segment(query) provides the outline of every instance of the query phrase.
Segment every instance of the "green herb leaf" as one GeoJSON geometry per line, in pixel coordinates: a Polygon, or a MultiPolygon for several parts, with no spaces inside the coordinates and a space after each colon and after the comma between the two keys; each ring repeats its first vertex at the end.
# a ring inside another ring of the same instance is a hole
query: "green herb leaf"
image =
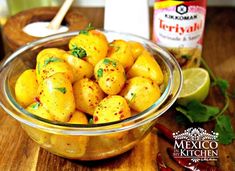
{"type": "Polygon", "coordinates": [[[83,48],[79,47],[75,46],[77,45],[72,45],[72,52],[71,52],[73,56],[75,56],[79,58],[82,58],[87,56],[87,54],[86,52],[83,48]]]}
{"type": "Polygon", "coordinates": [[[228,81],[220,78],[216,78],[214,82],[213,83],[214,86],[218,86],[218,87],[222,93],[224,95],[225,95],[227,90],[228,90],[229,85],[228,81]]]}
{"type": "Polygon", "coordinates": [[[51,57],[47,59],[44,61],[44,67],[50,63],[53,62],[59,62],[64,61],[62,59],[55,57],[51,57]]]}
{"type": "Polygon", "coordinates": [[[87,35],[90,30],[95,30],[95,26],[94,28],[91,23],[89,23],[85,30],[82,30],[78,33],[81,34],[86,34],[87,35]]]}
{"type": "Polygon", "coordinates": [[[192,58],[192,56],[185,54],[186,55],[181,55],[181,57],[188,60],[192,58]]]}
{"type": "Polygon", "coordinates": [[[103,62],[106,66],[107,65],[111,63],[112,61],[109,59],[105,58],[103,62]]]}
{"type": "Polygon", "coordinates": [[[120,47],[118,46],[113,47],[115,48],[115,52],[118,52],[120,49],[120,47]]]}
{"type": "Polygon", "coordinates": [[[131,100],[130,98],[129,103],[131,103],[136,97],[136,93],[131,93],[131,100]]]}
{"type": "Polygon", "coordinates": [[[58,88],[53,88],[59,91],[64,94],[66,94],[67,91],[65,87],[62,87],[58,88]]]}
{"type": "Polygon", "coordinates": [[[111,63],[114,68],[115,66],[116,68],[117,64],[116,62],[109,59],[105,58],[103,62],[106,66],[107,65],[111,63]]]}
{"type": "Polygon", "coordinates": [[[234,138],[235,140],[235,134],[233,129],[231,123],[230,117],[225,115],[220,115],[222,116],[219,116],[216,120],[215,132],[218,132],[219,134],[219,138],[218,136],[219,143],[224,144],[230,144],[233,140],[234,138]]]}
{"type": "Polygon", "coordinates": [[[94,124],[93,119],[94,118],[90,118],[89,121],[88,125],[89,124],[94,124]]]}
{"type": "Polygon", "coordinates": [[[40,104],[40,102],[37,102],[30,107],[33,108],[35,110],[37,110],[39,108],[40,104]]]}
{"type": "Polygon", "coordinates": [[[101,68],[99,68],[97,72],[98,79],[99,78],[103,76],[103,69],[101,68]]]}
{"type": "Polygon", "coordinates": [[[193,100],[186,105],[188,106],[181,106],[176,108],[176,110],[180,112],[186,116],[189,120],[189,121],[193,123],[196,122],[206,122],[210,120],[213,117],[220,112],[219,108],[207,105],[205,105],[196,100],[193,100]]]}

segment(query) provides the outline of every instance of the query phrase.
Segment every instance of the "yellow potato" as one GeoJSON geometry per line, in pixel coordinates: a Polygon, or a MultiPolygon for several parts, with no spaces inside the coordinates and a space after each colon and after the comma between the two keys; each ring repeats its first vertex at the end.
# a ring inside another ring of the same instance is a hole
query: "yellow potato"
{"type": "Polygon", "coordinates": [[[123,67],[117,60],[110,58],[104,58],[106,59],[102,59],[95,67],[95,70],[94,68],[95,73],[94,73],[100,87],[106,94],[113,95],[118,94],[121,90],[125,83],[126,78],[125,75],[125,71],[123,67]]]}
{"type": "Polygon", "coordinates": [[[114,96],[109,96],[103,99],[96,108],[93,117],[93,122],[96,124],[100,123],[104,123],[116,121],[124,119],[130,117],[131,115],[130,109],[128,105],[126,100],[122,96],[116,95],[112,95],[114,96]]]}
{"type": "Polygon", "coordinates": [[[109,46],[108,54],[107,56],[109,57],[117,60],[122,64],[124,68],[130,68],[132,65],[134,61],[134,59],[132,53],[131,47],[128,42],[127,42],[123,40],[114,40],[109,46]]]}
{"type": "Polygon", "coordinates": [[[26,110],[31,113],[36,115],[42,118],[53,121],[54,119],[52,115],[48,112],[49,111],[45,109],[40,102],[34,102],[34,103],[27,107],[26,110]]]}
{"type": "Polygon", "coordinates": [[[76,82],[75,83],[73,86],[73,90],[77,109],[82,111],[91,115],[93,115],[95,108],[98,104],[104,97],[104,94],[98,84],[93,81],[88,79],[87,77],[76,82]]]}
{"type": "Polygon", "coordinates": [[[75,102],[71,83],[70,81],[65,74],[61,73],[57,73],[45,79],[40,86],[40,91],[41,89],[40,96],[40,101],[45,108],[52,114],[55,120],[63,122],[67,122],[69,119],[71,115],[75,110],[75,102]]]}
{"type": "Polygon", "coordinates": [[[36,73],[35,70],[31,69],[24,71],[17,80],[16,82],[15,89],[15,94],[17,102],[24,107],[26,107],[32,103],[34,102],[34,98],[37,97],[38,94],[37,93],[38,85],[36,77],[36,73]]]}
{"type": "MultiPolygon", "coordinates": [[[[52,135],[51,138],[51,143],[54,149],[55,149],[54,151],[58,154],[63,156],[64,155],[70,158],[76,158],[80,157],[84,155],[86,151],[86,147],[88,142],[88,138],[87,136],[71,135],[66,136],[64,135],[52,135]]],[[[88,121],[85,114],[81,112],[77,111],[75,111],[72,115],[71,120],[70,118],[69,123],[78,124],[88,124],[88,121]]]]}
{"type": "Polygon", "coordinates": [[[69,45],[69,49],[71,50],[72,54],[79,54],[75,52],[83,52],[81,58],[83,58],[94,66],[102,59],[105,58],[108,50],[108,42],[104,34],[96,30],[91,30],[86,33],[81,33],[79,34],[75,37],[70,40],[69,45]],[[85,54],[84,52],[85,49],[85,54]]]}
{"type": "Polygon", "coordinates": [[[155,81],[156,81],[157,84],[161,84],[163,81],[163,73],[159,65],[152,55],[147,51],[145,51],[147,50],[143,51],[141,55],[140,55],[132,66],[129,70],[127,74],[128,78],[134,77],[137,76],[141,76],[149,78],[155,81]]]}
{"type": "Polygon", "coordinates": [[[133,41],[130,41],[128,42],[131,47],[132,55],[134,59],[134,62],[137,58],[137,57],[141,55],[141,53],[146,49],[144,47],[141,43],[133,41]]]}
{"type": "Polygon", "coordinates": [[[48,48],[46,49],[45,49],[39,52],[37,56],[37,61],[36,59],[37,63],[36,68],[37,79],[39,75],[40,75],[41,71],[45,65],[51,62],[65,61],[63,59],[63,54],[67,52],[61,49],[55,48],[48,48]]]}
{"type": "MultiPolygon", "coordinates": [[[[50,143],[49,142],[50,138],[50,134],[40,129],[27,126],[28,125],[22,125],[23,127],[29,135],[33,139],[40,144],[50,143]]],[[[35,102],[26,108],[27,111],[38,116],[48,120],[54,120],[53,116],[38,102],[35,102]]]]}
{"type": "Polygon", "coordinates": [[[86,78],[91,78],[93,75],[93,69],[94,71],[93,65],[83,60],[72,55],[68,53],[67,53],[63,55],[63,57],[68,64],[69,64],[72,69],[74,77],[74,81],[81,80],[79,79],[86,78]]]}
{"type": "Polygon", "coordinates": [[[55,48],[47,48],[45,49],[44,49],[38,53],[37,58],[37,63],[40,62],[40,63],[44,63],[44,61],[50,57],[54,57],[63,59],[63,57],[62,56],[67,52],[61,49],[55,48]]]}
{"type": "Polygon", "coordinates": [[[43,68],[42,68],[40,73],[37,77],[37,79],[39,83],[43,80],[55,74],[56,73],[64,73],[71,82],[75,81],[74,80],[74,77],[72,69],[66,62],[62,61],[59,61],[55,62],[51,62],[43,66],[43,68]]]}
{"type": "Polygon", "coordinates": [[[134,110],[138,112],[141,112],[147,109],[148,108],[155,102],[160,98],[160,90],[158,85],[153,81],[147,78],[139,77],[133,77],[127,81],[126,85],[120,94],[128,101],[130,107],[134,110]]]}

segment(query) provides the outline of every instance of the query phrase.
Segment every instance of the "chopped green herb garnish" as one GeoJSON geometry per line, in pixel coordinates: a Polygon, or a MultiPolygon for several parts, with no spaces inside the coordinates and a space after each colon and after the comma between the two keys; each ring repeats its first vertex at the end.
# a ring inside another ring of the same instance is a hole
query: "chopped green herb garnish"
{"type": "Polygon", "coordinates": [[[75,46],[77,45],[72,45],[72,52],[71,52],[73,56],[75,56],[79,58],[82,58],[87,56],[87,54],[85,50],[86,49],[84,49],[80,47],[75,46]]]}
{"type": "Polygon", "coordinates": [[[62,87],[58,88],[53,88],[59,91],[64,94],[67,92],[66,88],[65,87],[62,87]]]}
{"type": "Polygon", "coordinates": [[[95,30],[95,27],[92,26],[90,22],[87,27],[86,26],[85,30],[82,30],[78,33],[81,34],[86,34],[87,35],[90,30],[95,30]]]}
{"type": "Polygon", "coordinates": [[[118,46],[113,47],[115,48],[115,52],[118,52],[120,49],[120,47],[118,46]]]}
{"type": "Polygon", "coordinates": [[[89,120],[89,124],[94,124],[93,119],[94,118],[90,118],[89,120]]]}
{"type": "Polygon", "coordinates": [[[188,60],[192,58],[190,55],[188,55],[184,54],[186,55],[181,55],[182,58],[187,59],[188,59],[188,60]]]}
{"type": "Polygon", "coordinates": [[[105,58],[103,62],[103,63],[107,65],[112,62],[110,59],[105,58]]]}
{"type": "Polygon", "coordinates": [[[99,78],[103,76],[103,69],[101,68],[99,68],[97,72],[98,79],[99,78]]]}
{"type": "Polygon", "coordinates": [[[105,58],[103,62],[106,66],[107,65],[111,63],[113,67],[116,67],[117,63],[116,62],[106,58],[106,60],[105,58]]]}
{"type": "Polygon", "coordinates": [[[129,103],[131,103],[136,97],[136,93],[131,93],[131,99],[130,97],[129,103]]]}
{"type": "Polygon", "coordinates": [[[39,108],[40,104],[40,102],[37,102],[30,107],[33,108],[35,110],[37,110],[39,108]]]}
{"type": "Polygon", "coordinates": [[[64,61],[62,59],[55,57],[51,57],[47,59],[44,61],[44,67],[50,63],[53,62],[59,62],[64,61]]]}

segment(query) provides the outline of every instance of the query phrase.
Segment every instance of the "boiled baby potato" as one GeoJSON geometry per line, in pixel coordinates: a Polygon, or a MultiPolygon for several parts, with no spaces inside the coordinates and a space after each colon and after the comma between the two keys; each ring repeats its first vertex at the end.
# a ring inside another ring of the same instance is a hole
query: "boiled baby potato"
{"type": "Polygon", "coordinates": [[[107,56],[111,58],[115,59],[120,62],[123,66],[125,68],[130,68],[132,65],[134,61],[134,59],[132,53],[131,47],[129,43],[123,40],[114,40],[109,46],[108,54],[107,56]]]}
{"type": "Polygon", "coordinates": [[[136,111],[141,112],[147,109],[148,108],[155,102],[160,98],[160,90],[158,85],[153,81],[147,78],[139,77],[133,77],[127,81],[126,85],[120,94],[128,101],[129,105],[132,109],[136,111]]]}
{"type": "Polygon", "coordinates": [[[78,57],[83,59],[83,58],[94,66],[102,59],[105,58],[108,50],[108,42],[104,34],[96,30],[92,30],[88,31],[80,31],[80,33],[75,37],[70,40],[69,44],[69,48],[72,54],[78,57]]]}
{"type": "Polygon", "coordinates": [[[63,54],[64,54],[67,52],[61,49],[55,48],[47,48],[45,49],[44,49],[38,53],[36,62],[37,62],[36,66],[36,70],[37,78],[40,73],[43,67],[47,64],[51,62],[65,61],[63,59],[63,54]]]}
{"type": "Polygon", "coordinates": [[[126,78],[125,75],[125,71],[123,67],[117,60],[110,58],[106,58],[104,59],[103,59],[95,66],[94,73],[99,85],[103,91],[107,94],[112,95],[118,94],[121,90],[125,83],[126,78]]]}
{"type": "Polygon", "coordinates": [[[161,84],[163,81],[163,73],[159,65],[152,55],[146,50],[144,51],[143,51],[141,55],[140,55],[132,66],[129,70],[127,74],[128,78],[134,77],[137,76],[141,76],[149,78],[155,81],[156,81],[157,84],[161,84]]]}
{"type": "Polygon", "coordinates": [[[69,64],[72,69],[74,77],[74,81],[81,80],[79,79],[86,78],[91,78],[93,75],[93,71],[94,69],[92,64],[88,63],[88,62],[76,57],[71,54],[67,53],[66,52],[63,56],[63,57],[68,64],[69,64]]]}
{"type": "Polygon", "coordinates": [[[129,44],[131,48],[133,59],[134,57],[134,62],[136,60],[138,56],[140,56],[143,51],[145,50],[144,46],[140,43],[135,41],[128,41],[129,44]]]}
{"type": "Polygon", "coordinates": [[[31,69],[27,69],[29,70],[24,71],[19,77],[16,82],[15,89],[15,94],[17,102],[24,107],[26,107],[34,102],[34,98],[37,97],[38,83],[37,84],[36,74],[35,70],[31,69]]]}
{"type": "Polygon", "coordinates": [[[93,115],[95,108],[98,104],[104,97],[104,93],[103,92],[97,83],[87,78],[85,78],[75,82],[75,84],[73,86],[73,90],[76,104],[76,108],[81,111],[82,111],[91,115],[93,115]]]}
{"type": "MultiPolygon", "coordinates": [[[[23,126],[29,135],[31,137],[37,142],[40,144],[50,143],[49,142],[50,138],[50,134],[44,131],[37,128],[30,127],[26,125],[23,126]]],[[[44,108],[40,102],[35,102],[26,108],[27,111],[40,117],[49,120],[54,120],[53,116],[44,108]]]]}
{"type": "Polygon", "coordinates": [[[54,120],[53,115],[48,112],[49,111],[45,109],[40,102],[35,102],[33,103],[25,109],[27,110],[27,111],[40,117],[48,120],[52,121],[54,120]]]}
{"type": "Polygon", "coordinates": [[[71,115],[75,110],[75,103],[72,86],[70,81],[67,76],[63,73],[57,73],[45,79],[40,85],[40,101],[45,108],[52,114],[55,120],[63,122],[67,122],[69,119],[71,115]]]}
{"type": "Polygon", "coordinates": [[[47,48],[45,49],[44,49],[38,53],[37,58],[37,63],[42,63],[42,65],[45,61],[47,59],[51,57],[54,57],[63,59],[62,55],[63,56],[66,51],[63,50],[58,48],[47,48]]]}
{"type": "Polygon", "coordinates": [[[96,108],[93,117],[93,121],[95,124],[104,123],[110,122],[117,121],[130,117],[131,115],[130,109],[127,103],[126,99],[121,96],[117,95],[111,95],[113,96],[109,96],[103,99],[96,108]]]}
{"type": "MultiPolygon", "coordinates": [[[[86,151],[86,147],[88,142],[88,138],[87,136],[71,135],[52,135],[51,137],[51,141],[52,147],[56,150],[54,150],[57,154],[68,157],[69,158],[78,158],[84,155],[86,151]]],[[[81,112],[77,111],[75,111],[72,115],[72,116],[68,123],[79,124],[88,124],[88,121],[85,114],[81,112]]]]}
{"type": "MultiPolygon", "coordinates": [[[[58,61],[50,62],[46,64],[44,64],[40,74],[39,73],[37,77],[39,84],[43,80],[55,74],[56,73],[64,73],[71,82],[75,81],[74,80],[74,75],[72,69],[65,61],[60,61],[60,60],[58,61]]],[[[52,57],[54,59],[58,59],[60,58],[56,58],[52,57]]],[[[50,57],[49,59],[51,59],[50,57]]]]}

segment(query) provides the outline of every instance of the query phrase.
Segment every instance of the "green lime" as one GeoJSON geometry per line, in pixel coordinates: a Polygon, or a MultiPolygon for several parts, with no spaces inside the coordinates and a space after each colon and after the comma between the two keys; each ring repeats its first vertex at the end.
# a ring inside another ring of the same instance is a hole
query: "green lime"
{"type": "Polygon", "coordinates": [[[206,98],[209,92],[210,84],[210,79],[209,74],[206,69],[200,68],[191,68],[183,70],[183,86],[177,101],[178,103],[183,105],[186,104],[192,100],[197,100],[201,102],[206,98]]]}

